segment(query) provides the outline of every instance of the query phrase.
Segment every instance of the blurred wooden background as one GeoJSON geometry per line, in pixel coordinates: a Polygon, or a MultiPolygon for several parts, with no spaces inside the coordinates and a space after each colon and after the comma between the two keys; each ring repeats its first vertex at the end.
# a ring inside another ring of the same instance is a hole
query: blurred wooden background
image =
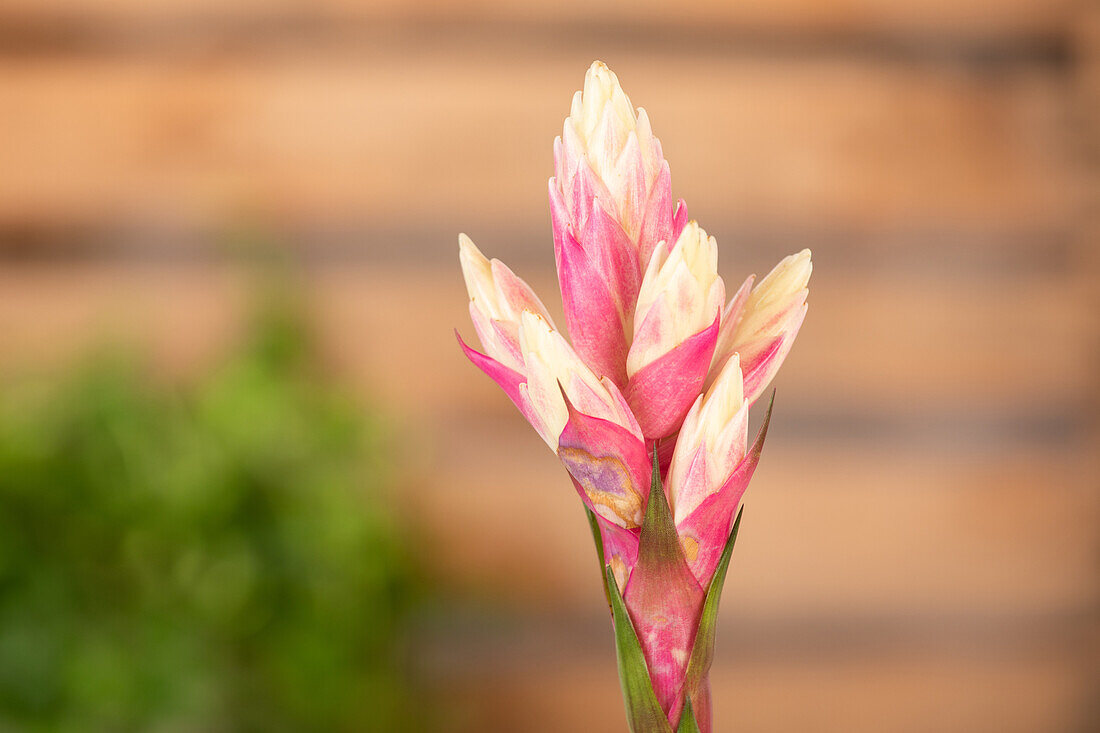
{"type": "Polygon", "coordinates": [[[180,375],[211,364],[241,326],[249,282],[233,263],[245,240],[269,238],[290,247],[332,367],[397,416],[403,437],[402,502],[416,513],[457,593],[472,600],[436,621],[424,665],[451,705],[455,730],[623,730],[618,685],[587,526],[563,470],[490,382],[460,358],[450,329],[471,335],[456,255],[459,230],[533,282],[548,303],[557,303],[546,199],[552,143],[590,60],[601,57],[616,70],[635,103],[646,107],[672,166],[674,190],[720,243],[722,274],[732,283],[807,245],[815,251],[810,314],[778,386],[777,410],[727,586],[713,684],[721,731],[1094,731],[1100,729],[1100,481],[1096,417],[1100,382],[1100,186],[1100,4],[1065,0],[893,0],[658,3],[348,0],[6,0],[0,17],[0,373],[60,363],[106,336],[149,340],[162,367],[180,375]]]}

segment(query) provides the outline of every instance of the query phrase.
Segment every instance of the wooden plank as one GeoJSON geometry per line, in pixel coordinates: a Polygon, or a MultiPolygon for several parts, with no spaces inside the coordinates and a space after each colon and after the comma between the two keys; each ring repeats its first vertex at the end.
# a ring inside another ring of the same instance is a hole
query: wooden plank
{"type": "MultiPolygon", "coordinates": [[[[1096,363],[1089,339],[1095,328],[1094,315],[1086,308],[1088,283],[1074,283],[1057,276],[1035,276],[1024,279],[952,281],[938,276],[854,274],[844,268],[829,270],[827,251],[816,266],[810,299],[810,312],[797,346],[778,381],[782,403],[813,413],[841,408],[851,412],[887,410],[901,415],[962,414],[993,411],[999,417],[1029,413],[1062,414],[1078,405],[1080,390],[1095,381],[1096,363]]],[[[448,333],[454,327],[470,338],[477,338],[468,324],[467,301],[457,270],[374,269],[333,274],[324,287],[330,309],[323,321],[328,343],[339,344],[338,361],[349,374],[364,369],[378,388],[403,406],[436,411],[448,406],[511,414],[511,406],[491,382],[459,356],[448,333]],[[378,340],[340,338],[340,333],[372,333],[378,340]],[[408,337],[409,324],[416,324],[421,337],[408,337]],[[397,352],[377,345],[403,343],[397,352]]],[[[559,301],[552,274],[545,273],[530,280],[556,314],[559,301]]]]}
{"type": "Polygon", "coordinates": [[[112,345],[150,356],[155,367],[176,375],[187,375],[213,366],[243,328],[247,299],[246,279],[227,272],[201,268],[178,271],[142,268],[61,264],[32,267],[0,267],[0,337],[7,344],[2,357],[5,374],[35,373],[63,366],[95,349],[112,345]]]}
{"type": "MultiPolygon", "coordinates": [[[[96,58],[13,59],[0,66],[0,107],[19,112],[0,117],[0,157],[15,174],[0,181],[0,229],[30,233],[70,224],[144,233],[151,242],[164,232],[219,231],[243,221],[261,221],[269,230],[374,232],[361,245],[364,250],[385,249],[387,231],[406,244],[400,232],[534,233],[547,231],[546,181],[552,171],[550,148],[586,65],[572,55],[525,50],[500,63],[500,51],[490,44],[460,56],[420,46],[398,56],[344,48],[279,53],[262,58],[136,61],[96,58]]],[[[815,232],[873,247],[897,235],[914,235],[931,260],[960,247],[1027,239],[1033,247],[1046,247],[1071,228],[1075,197],[1063,130],[1061,81],[1043,70],[1012,69],[997,77],[847,59],[783,60],[683,55],[654,58],[640,51],[626,51],[609,59],[636,100],[647,107],[673,166],[675,188],[705,227],[752,232],[815,232]]],[[[510,243],[508,252],[543,250],[546,238],[510,243]]],[[[425,258],[450,250],[450,241],[422,245],[425,258]]]]}
{"type": "MultiPolygon", "coordinates": [[[[1075,70],[1072,100],[1075,120],[1074,139],[1080,175],[1084,182],[1085,201],[1081,209],[1081,224],[1078,232],[1082,266],[1093,274],[1094,278],[1100,277],[1100,3],[1094,2],[1082,3],[1075,27],[1075,52],[1078,63],[1075,70]]],[[[1100,287],[1095,290],[1094,306],[1100,311],[1100,287]]]]}
{"type": "Polygon", "coordinates": [[[228,5],[211,0],[154,0],[112,0],[103,3],[84,0],[8,0],[3,13],[21,20],[54,21],[69,19],[103,24],[206,21],[213,23],[241,20],[287,19],[336,22],[396,20],[412,23],[458,23],[489,19],[505,24],[571,23],[578,32],[589,26],[650,24],[677,29],[699,26],[792,31],[944,32],[971,37],[1003,37],[1061,31],[1073,5],[1067,0],[977,0],[966,5],[943,0],[899,3],[888,0],[859,0],[816,2],[809,0],[780,0],[733,3],[710,0],[679,6],[648,0],[617,0],[597,4],[571,0],[554,3],[545,0],[518,4],[492,0],[474,4],[445,0],[414,2],[407,0],[322,0],[310,3],[290,0],[246,0],[228,5]]]}
{"type": "MultiPolygon", "coordinates": [[[[780,382],[781,396],[766,455],[749,498],[749,513],[730,586],[738,611],[762,618],[785,614],[868,615],[975,613],[1012,616],[1081,611],[1099,603],[1096,464],[1075,432],[1052,441],[998,435],[1002,406],[1064,404],[1096,375],[1088,343],[1080,344],[1077,329],[1095,327],[1077,311],[1067,289],[1035,279],[1009,287],[983,281],[937,292],[913,281],[860,283],[818,271],[807,330],[780,382]],[[913,442],[831,433],[796,433],[803,400],[825,412],[849,409],[849,392],[867,413],[914,424],[913,442]],[[949,425],[984,409],[992,418],[993,441],[976,445],[931,433],[917,417],[935,409],[949,425]],[[864,355],[834,367],[822,343],[864,330],[854,324],[875,313],[866,342],[848,341],[847,352],[864,355]],[[926,319],[927,338],[912,327],[898,334],[885,324],[926,319]],[[1027,350],[1043,353],[1045,377],[1037,383],[1027,350]],[[943,363],[1006,363],[1001,373],[943,363]],[[936,343],[936,364],[923,362],[930,343],[936,343]],[[944,304],[927,309],[931,291],[944,304]],[[859,302],[886,304],[881,310],[859,302]]],[[[321,345],[333,366],[392,411],[404,461],[420,468],[403,479],[403,491],[438,546],[440,562],[460,585],[495,588],[537,604],[590,607],[597,597],[590,543],[579,507],[560,465],[487,380],[461,359],[449,330],[465,316],[457,271],[434,277],[418,272],[321,270],[306,275],[307,299],[321,329],[321,345]]],[[[211,365],[239,330],[245,301],[245,277],[212,268],[81,266],[0,269],[0,332],[3,372],[24,371],[45,359],[66,360],[107,333],[151,342],[160,364],[186,372],[211,365]]]]}
{"type": "MultiPolygon", "coordinates": [[[[1073,420],[1083,417],[1082,392],[1096,388],[1095,313],[1091,308],[1091,280],[1046,274],[1001,279],[902,273],[878,274],[830,266],[829,252],[819,252],[810,297],[810,313],[796,347],[777,382],[782,406],[801,415],[876,415],[928,421],[945,429],[958,422],[1073,420]]],[[[321,267],[300,275],[320,333],[322,346],[333,368],[374,394],[388,409],[423,416],[473,414],[512,416],[513,408],[495,386],[461,356],[451,330],[456,328],[475,341],[457,261],[446,268],[387,267],[365,264],[321,267]]],[[[249,280],[231,268],[209,266],[43,265],[0,268],[0,330],[5,344],[0,363],[8,367],[66,359],[106,333],[150,340],[159,362],[175,371],[192,369],[213,360],[240,324],[249,280]]],[[[556,314],[561,311],[552,273],[521,268],[556,314]]]]}
{"type": "MultiPolygon", "coordinates": [[[[1087,674],[1059,659],[983,662],[886,656],[871,660],[806,659],[792,664],[716,664],[711,676],[717,729],[777,733],[789,731],[841,732],[864,730],[891,733],[999,731],[1005,733],[1090,730],[1095,726],[1094,691],[1087,674]]],[[[611,649],[603,660],[590,656],[576,660],[529,659],[504,672],[488,673],[467,665],[441,690],[456,706],[447,723],[449,731],[522,730],[537,733],[567,730],[620,731],[625,726],[611,649]]]]}
{"type": "MultiPolygon", "coordinates": [[[[972,617],[1002,620],[1089,612],[1100,599],[1096,557],[1100,536],[1094,519],[1100,509],[1095,462],[1073,445],[1060,449],[1018,448],[948,456],[919,448],[879,447],[854,442],[823,446],[789,438],[780,410],[760,468],[746,499],[746,515],[726,593],[737,602],[725,605],[722,613],[771,622],[819,617],[854,620],[972,617]]],[[[454,424],[437,436],[438,453],[401,494],[430,530],[442,572],[456,584],[508,593],[509,598],[545,609],[590,607],[600,596],[590,540],[579,502],[562,468],[537,436],[524,434],[517,421],[500,420],[495,426],[468,422],[454,424]]]]}

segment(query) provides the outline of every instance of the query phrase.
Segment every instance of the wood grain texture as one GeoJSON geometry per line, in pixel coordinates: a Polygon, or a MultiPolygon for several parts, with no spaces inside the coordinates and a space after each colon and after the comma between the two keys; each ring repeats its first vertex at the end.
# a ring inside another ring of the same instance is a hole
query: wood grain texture
{"type": "MultiPolygon", "coordinates": [[[[416,239],[400,232],[518,232],[529,240],[508,242],[509,251],[543,251],[547,227],[545,182],[552,173],[551,147],[588,60],[525,52],[502,64],[491,46],[458,56],[424,47],[410,57],[340,49],[248,59],[136,62],[124,59],[52,58],[0,63],[0,107],[20,112],[0,118],[0,155],[17,174],[0,180],[0,227],[20,232],[69,223],[145,233],[225,230],[242,221],[262,221],[277,231],[341,229],[375,234],[361,246],[382,248],[387,231],[412,247],[416,239]]],[[[645,102],[674,170],[674,188],[705,227],[751,232],[831,234],[833,242],[874,246],[902,234],[933,252],[1021,240],[1041,248],[1068,235],[1077,195],[1069,170],[1059,81],[1043,70],[1009,70],[1001,80],[891,64],[875,65],[847,60],[770,60],[681,56],[657,60],[635,51],[610,60],[636,100],[645,102]]]]}
{"type": "Polygon", "coordinates": [[[1095,730],[1100,628],[1099,237],[1100,5],[1069,0],[885,0],[662,3],[355,0],[7,0],[0,13],[0,378],[60,369],[103,340],[150,349],[154,368],[180,380],[214,367],[246,326],[254,271],[230,264],[246,239],[286,243],[327,370],[391,416],[396,496],[449,589],[475,609],[446,608],[422,659],[449,710],[442,730],[620,731],[622,712],[590,536],[563,469],[492,383],[460,356],[451,329],[473,338],[456,257],[459,230],[528,278],[558,315],[545,195],[553,141],[591,58],[606,59],[652,119],[673,169],[674,190],[719,242],[721,271],[730,286],[806,245],[816,250],[809,318],[779,379],[776,411],[726,588],[713,681],[720,729],[971,733],[1095,730]]]}
{"type": "MultiPolygon", "coordinates": [[[[777,406],[768,445],[750,492],[721,614],[764,620],[845,619],[848,625],[884,620],[969,618],[994,623],[1023,618],[1059,620],[1091,612],[1100,598],[1095,580],[1100,542],[1094,520],[1100,510],[1100,489],[1095,484],[1096,463],[1077,454],[1074,446],[1047,450],[1007,445],[981,453],[955,456],[935,451],[913,451],[902,446],[870,448],[861,441],[835,436],[829,442],[798,440],[789,434],[781,405],[777,406]]],[[[408,498],[431,529],[445,573],[454,582],[492,589],[538,608],[590,608],[600,595],[593,553],[584,518],[564,471],[537,436],[527,435],[516,421],[502,419],[496,424],[461,422],[438,434],[438,470],[451,478],[440,483],[433,468],[407,489],[408,498]]]]}
{"type": "MultiPolygon", "coordinates": [[[[1095,377],[1088,335],[1094,324],[1075,292],[1038,278],[1005,294],[984,282],[935,291],[937,307],[928,307],[930,284],[912,280],[839,282],[826,271],[812,289],[810,323],[779,383],[780,397],[768,451],[751,494],[751,511],[731,588],[741,609],[763,616],[780,613],[949,615],[953,612],[1016,615],[1087,609],[1100,600],[1095,580],[1100,504],[1094,463],[1079,453],[1088,433],[1071,425],[1052,440],[1028,428],[1035,415],[1073,416],[1077,391],[1095,377]],[[830,415],[888,415],[899,432],[873,435],[837,428],[830,415]],[[1029,349],[1019,349],[1019,333],[1030,332],[1029,349]],[[932,344],[941,351],[933,361],[925,358],[932,344]]],[[[589,603],[591,550],[579,509],[557,462],[488,380],[460,357],[449,327],[465,327],[464,296],[457,272],[342,268],[317,270],[304,278],[306,301],[320,329],[321,347],[332,368],[404,419],[422,469],[406,478],[419,515],[435,535],[447,572],[476,586],[484,581],[535,602],[589,603]],[[540,532],[534,537],[523,517],[539,517],[540,532]]],[[[76,265],[23,267],[0,273],[0,336],[5,341],[4,368],[11,373],[47,359],[66,360],[109,333],[117,339],[149,341],[161,364],[183,375],[211,365],[245,320],[248,298],[242,273],[205,266],[188,267],[76,265]]]]}
{"type": "MultiPolygon", "coordinates": [[[[1092,691],[1074,667],[1057,658],[1019,661],[1009,665],[997,662],[968,662],[950,658],[916,659],[906,656],[872,660],[804,660],[797,666],[717,663],[711,674],[716,718],[725,729],[770,732],[808,730],[824,733],[870,730],[885,733],[913,733],[929,730],[957,733],[993,730],[1009,733],[1089,730],[1090,719],[1075,711],[1087,709],[1092,691]]],[[[622,717],[614,668],[593,655],[590,660],[566,662],[536,658],[493,673],[465,670],[446,688],[458,708],[447,723],[452,731],[497,730],[521,730],[537,733],[575,729],[579,725],[594,733],[622,731],[622,717]]]]}
{"type": "Polygon", "coordinates": [[[649,0],[612,0],[596,3],[574,0],[516,3],[494,0],[473,3],[450,0],[319,0],[243,0],[230,4],[208,0],[187,3],[182,0],[107,0],[7,0],[5,13],[18,19],[49,20],[69,19],[106,24],[203,20],[224,23],[239,19],[290,18],[333,22],[398,20],[408,22],[449,22],[497,20],[509,23],[549,23],[574,24],[579,31],[588,25],[647,23],[678,28],[704,27],[716,24],[733,28],[842,31],[935,31],[968,37],[1015,36],[1063,30],[1071,15],[1073,4],[1067,0],[980,0],[966,4],[937,0],[921,3],[899,3],[886,0],[860,0],[813,2],[809,0],[757,0],[741,3],[726,3],[716,0],[677,5],[649,0]]]}
{"type": "MultiPolygon", "coordinates": [[[[1053,421],[1055,429],[1074,430],[1085,414],[1079,395],[1096,381],[1091,281],[1047,274],[1001,279],[837,271],[819,264],[811,284],[810,313],[795,350],[777,382],[781,405],[805,418],[882,416],[919,431],[946,430],[941,442],[965,435],[969,425],[1014,424],[1026,436],[1043,439],[1043,426],[1053,421]]],[[[208,365],[240,325],[248,308],[248,271],[215,265],[42,264],[0,269],[0,331],[7,347],[0,355],[0,364],[10,370],[39,361],[68,359],[104,336],[149,341],[160,364],[178,373],[208,365]]],[[[387,408],[423,419],[441,415],[512,415],[512,406],[493,384],[462,357],[453,335],[456,328],[476,345],[455,250],[452,267],[430,267],[333,264],[306,271],[299,279],[330,367],[377,397],[387,408]]],[[[529,280],[560,317],[560,303],[552,273],[542,270],[529,280]]]]}

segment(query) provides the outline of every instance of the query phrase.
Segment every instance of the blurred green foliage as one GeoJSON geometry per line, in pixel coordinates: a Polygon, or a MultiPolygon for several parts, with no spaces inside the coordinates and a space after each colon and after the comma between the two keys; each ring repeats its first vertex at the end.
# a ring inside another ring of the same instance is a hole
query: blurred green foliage
{"type": "Polygon", "coordinates": [[[310,363],[308,342],[292,308],[268,307],[242,347],[215,374],[188,388],[159,385],[130,359],[102,358],[69,378],[46,385],[11,385],[0,393],[0,731],[396,731],[418,729],[411,717],[413,695],[401,670],[402,632],[417,590],[416,577],[384,502],[383,431],[355,403],[320,379],[310,363]]]}

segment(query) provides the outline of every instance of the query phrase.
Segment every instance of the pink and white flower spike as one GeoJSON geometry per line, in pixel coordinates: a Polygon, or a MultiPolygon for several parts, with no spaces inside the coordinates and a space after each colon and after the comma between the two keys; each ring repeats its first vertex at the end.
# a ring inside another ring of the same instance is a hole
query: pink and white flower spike
{"type": "Polygon", "coordinates": [[[643,280],[636,307],[633,339],[627,357],[626,367],[628,378],[626,396],[647,438],[663,438],[676,431],[691,404],[702,388],[715,351],[725,290],[723,282],[717,273],[717,242],[694,222],[689,222],[671,248],[662,244],[654,250],[643,280]]]}
{"type": "Polygon", "coordinates": [[[644,270],[658,244],[674,242],[686,221],[686,207],[672,200],[670,170],[644,110],[634,109],[613,72],[599,60],[588,69],[583,90],[576,93],[561,136],[554,143],[555,176],[548,182],[556,261],[568,331],[579,354],[598,371],[625,388],[625,364],[633,330],[634,311],[644,270]]]}
{"type": "Polygon", "coordinates": [[[470,361],[496,381],[564,465],[590,520],[614,626],[619,669],[629,728],[634,733],[712,732],[709,680],[717,607],[741,517],[738,508],[758,463],[771,416],[770,405],[755,443],[748,445],[749,410],[772,382],[805,319],[812,263],[809,249],[785,258],[755,286],[749,276],[725,306],[726,290],[718,271],[718,241],[687,217],[685,204],[672,198],[670,169],[644,110],[633,107],[612,70],[598,60],[590,67],[554,147],[555,174],[549,182],[554,251],[569,340],[557,329],[535,291],[499,260],[486,258],[466,235],[459,236],[459,256],[470,300],[470,315],[483,352],[457,340],[470,361]]]}

